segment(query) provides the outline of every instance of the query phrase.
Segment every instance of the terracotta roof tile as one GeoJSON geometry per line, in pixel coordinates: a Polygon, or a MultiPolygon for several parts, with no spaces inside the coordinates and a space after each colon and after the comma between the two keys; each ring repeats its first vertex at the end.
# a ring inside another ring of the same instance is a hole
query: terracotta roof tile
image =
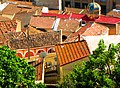
{"type": "Polygon", "coordinates": [[[66,11],[63,13],[70,13],[83,14],[87,14],[88,13],[86,9],[82,9],[74,8],[65,7],[64,11],[66,11]]]}
{"type": "Polygon", "coordinates": [[[113,11],[113,10],[109,12],[108,11],[107,16],[116,17],[120,18],[120,12],[118,11],[113,11]]]}
{"type": "Polygon", "coordinates": [[[47,17],[35,16],[37,17],[33,16],[32,17],[30,21],[30,25],[34,27],[41,28],[53,28],[53,25],[56,18],[54,17],[47,17]]]}
{"type": "Polygon", "coordinates": [[[20,13],[15,14],[14,18],[13,19],[13,20],[17,20],[21,21],[22,28],[24,28],[24,26],[29,24],[31,17],[34,13],[35,12],[29,12],[25,11],[20,13]]]}
{"type": "Polygon", "coordinates": [[[2,10],[2,14],[6,14],[11,15],[22,12],[27,11],[28,12],[32,12],[38,9],[39,10],[41,10],[41,7],[33,6],[29,5],[25,5],[15,4],[9,4],[2,10]],[[24,8],[24,6],[25,6],[25,7],[24,8]]]}
{"type": "MultiPolygon", "coordinates": [[[[30,48],[39,47],[48,46],[58,44],[60,43],[60,32],[44,32],[46,33],[42,33],[31,35],[30,34],[29,44],[30,48]]],[[[9,47],[12,49],[27,49],[28,45],[28,38],[26,37],[22,37],[20,38],[14,38],[9,40],[9,47]]]]}
{"type": "Polygon", "coordinates": [[[16,31],[17,24],[15,20],[10,20],[12,21],[8,21],[0,22],[0,28],[3,33],[14,32],[16,31]]]}
{"type": "Polygon", "coordinates": [[[17,0],[16,1],[12,0],[8,0],[10,1],[8,2],[15,3],[23,5],[32,5],[32,2],[21,1],[17,1],[17,0]]]}
{"type": "Polygon", "coordinates": [[[103,25],[97,23],[93,23],[92,26],[87,29],[82,35],[87,36],[91,36],[104,35],[108,35],[109,28],[103,25]]]}
{"type": "Polygon", "coordinates": [[[21,38],[22,38],[26,35],[22,32],[13,32],[3,33],[1,29],[0,31],[0,43],[1,41],[3,46],[3,44],[7,44],[7,42],[9,39],[13,39],[16,38],[14,39],[21,38]]]}
{"type": "Polygon", "coordinates": [[[58,58],[60,65],[61,66],[71,63],[77,60],[79,60],[83,58],[88,56],[90,54],[86,41],[80,41],[76,42],[62,44],[59,44],[55,46],[55,48],[58,58]]]}
{"type": "Polygon", "coordinates": [[[78,31],[70,35],[65,41],[66,42],[71,42],[75,41],[78,37],[78,35],[82,35],[87,29],[88,28],[92,25],[92,22],[88,22],[85,26],[81,27],[80,27],[78,31]]]}
{"type": "Polygon", "coordinates": [[[78,29],[76,28],[80,28],[79,27],[80,22],[78,20],[70,19],[72,20],[68,19],[60,19],[59,25],[58,26],[58,30],[63,29],[61,30],[66,31],[74,32],[78,29]]]}
{"type": "Polygon", "coordinates": [[[12,20],[6,17],[0,16],[0,21],[9,21],[12,20]]]}
{"type": "Polygon", "coordinates": [[[57,14],[61,12],[58,10],[49,10],[49,13],[53,13],[57,14]]]}

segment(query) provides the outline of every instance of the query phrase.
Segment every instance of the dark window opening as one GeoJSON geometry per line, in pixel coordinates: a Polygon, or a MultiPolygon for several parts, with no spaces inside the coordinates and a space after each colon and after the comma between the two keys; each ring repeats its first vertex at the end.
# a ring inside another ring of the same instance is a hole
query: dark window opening
{"type": "Polygon", "coordinates": [[[39,30],[44,32],[48,32],[44,29],[42,28],[36,28],[39,30]]]}
{"type": "Polygon", "coordinates": [[[86,9],[88,5],[87,3],[83,3],[82,6],[83,9],[86,9]]]}
{"type": "Polygon", "coordinates": [[[116,8],[116,4],[117,3],[113,2],[113,7],[111,8],[115,9],[116,8]]]}
{"type": "Polygon", "coordinates": [[[65,41],[67,38],[67,36],[63,35],[62,36],[62,41],[65,41]]]}
{"type": "Polygon", "coordinates": [[[75,3],[75,8],[80,8],[80,3],[76,2],[75,3]]]}
{"type": "Polygon", "coordinates": [[[101,13],[105,15],[106,13],[106,6],[105,5],[101,5],[101,13]]]}
{"type": "Polygon", "coordinates": [[[65,7],[71,7],[70,2],[71,1],[65,1],[65,7]]]}
{"type": "Polygon", "coordinates": [[[56,52],[52,49],[51,49],[47,52],[49,53],[53,53],[56,52]]]}

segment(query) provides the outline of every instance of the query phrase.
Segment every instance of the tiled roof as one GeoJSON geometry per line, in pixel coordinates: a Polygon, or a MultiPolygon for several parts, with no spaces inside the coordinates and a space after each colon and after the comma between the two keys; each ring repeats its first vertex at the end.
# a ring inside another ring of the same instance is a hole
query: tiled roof
{"type": "Polygon", "coordinates": [[[70,15],[66,14],[61,14],[49,13],[42,13],[42,16],[54,16],[60,18],[64,18],[68,19],[69,18],[77,19],[81,19],[86,15],[82,14],[68,14],[70,15]]]}
{"type": "MultiPolygon", "coordinates": [[[[47,33],[42,33],[31,35],[30,34],[29,43],[30,48],[39,47],[48,46],[58,44],[60,43],[60,32],[45,32],[47,33]]],[[[9,40],[9,47],[12,49],[27,49],[28,45],[28,38],[26,37],[22,37],[24,38],[17,38],[16,40],[16,38],[9,40]]]]}
{"type": "Polygon", "coordinates": [[[81,35],[87,36],[91,36],[104,35],[108,35],[109,28],[103,25],[97,23],[93,23],[91,27],[87,28],[87,30],[81,35]]]}
{"type": "Polygon", "coordinates": [[[82,35],[87,29],[88,28],[92,25],[92,22],[88,22],[85,26],[81,27],[80,27],[78,31],[72,34],[67,38],[65,42],[72,42],[76,40],[77,38],[78,40],[78,35],[82,35]]]}
{"type": "Polygon", "coordinates": [[[118,11],[113,11],[113,10],[109,12],[108,11],[107,16],[116,17],[120,18],[120,12],[118,11]]]}
{"type": "Polygon", "coordinates": [[[95,22],[102,23],[111,24],[115,24],[119,22],[120,22],[120,18],[117,18],[105,16],[100,16],[99,18],[95,20],[95,22]]]}
{"type": "Polygon", "coordinates": [[[119,0],[115,0],[117,1],[116,4],[116,9],[120,9],[120,1],[119,0]]]}
{"type": "Polygon", "coordinates": [[[1,45],[6,44],[8,43],[6,42],[10,39],[13,39],[16,38],[14,39],[21,38],[25,37],[25,34],[22,32],[15,32],[3,33],[0,29],[0,39],[1,45]]]}
{"type": "Polygon", "coordinates": [[[6,14],[11,15],[21,12],[27,11],[28,12],[32,12],[38,9],[40,10],[42,8],[40,7],[28,5],[23,6],[25,5],[14,4],[9,4],[2,10],[2,14],[6,14]]]}
{"type": "Polygon", "coordinates": [[[15,3],[23,5],[32,5],[32,2],[21,1],[17,1],[17,0],[16,1],[12,0],[7,1],[10,3],[15,3]]]}
{"type": "Polygon", "coordinates": [[[31,17],[34,13],[35,12],[29,12],[25,11],[20,13],[15,14],[14,18],[13,19],[13,20],[17,20],[21,21],[21,25],[23,29],[24,27],[24,26],[29,24],[31,17]]]}
{"type": "Polygon", "coordinates": [[[63,31],[74,32],[79,28],[80,22],[78,20],[70,19],[72,20],[68,19],[60,19],[59,25],[58,26],[58,30],[62,29],[63,31]]]}
{"type": "MultiPolygon", "coordinates": [[[[38,81],[42,80],[42,74],[43,68],[42,70],[43,66],[42,68],[43,64],[42,61],[43,63],[43,59],[42,58],[38,58],[38,55],[36,58],[38,59],[33,60],[29,61],[31,60],[28,60],[29,64],[35,67],[36,73],[36,81],[38,81]]],[[[31,58],[32,58],[32,57],[31,56],[31,58]]]]}
{"type": "Polygon", "coordinates": [[[6,17],[4,17],[0,15],[0,21],[10,21],[10,19],[6,17]]]}
{"type": "Polygon", "coordinates": [[[83,14],[87,14],[87,10],[86,9],[82,9],[74,8],[65,7],[64,11],[66,11],[63,13],[70,13],[83,14]]]}
{"type": "Polygon", "coordinates": [[[40,33],[44,33],[44,32],[39,30],[36,28],[30,26],[29,29],[29,34],[31,35],[40,33]]]}
{"type": "Polygon", "coordinates": [[[81,59],[86,57],[90,54],[86,41],[82,40],[84,41],[80,41],[71,43],[59,44],[55,46],[56,54],[57,54],[60,65],[61,66],[65,65],[70,63],[81,59]]]}
{"type": "Polygon", "coordinates": [[[17,24],[15,20],[10,20],[12,21],[8,21],[0,22],[0,28],[3,33],[14,32],[16,31],[17,24]]]}
{"type": "Polygon", "coordinates": [[[75,36],[79,34],[80,35],[82,35],[87,29],[87,28],[91,27],[92,23],[93,22],[88,22],[85,26],[81,27],[78,31],[73,34],[73,36],[75,36]]]}
{"type": "Polygon", "coordinates": [[[30,26],[36,27],[39,28],[53,28],[53,24],[54,24],[56,18],[54,17],[48,17],[36,16],[37,17],[33,16],[32,17],[30,21],[30,26]]]}
{"type": "Polygon", "coordinates": [[[53,13],[57,14],[61,12],[58,10],[49,10],[49,13],[53,13]]]}
{"type": "Polygon", "coordinates": [[[17,13],[21,11],[25,11],[26,9],[17,8],[17,5],[15,4],[9,4],[2,10],[2,14],[7,14],[12,15],[17,13]]]}

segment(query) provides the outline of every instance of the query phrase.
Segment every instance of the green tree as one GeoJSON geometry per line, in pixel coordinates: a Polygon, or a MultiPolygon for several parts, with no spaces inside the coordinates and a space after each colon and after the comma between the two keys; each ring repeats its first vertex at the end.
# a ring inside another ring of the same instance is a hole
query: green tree
{"type": "Polygon", "coordinates": [[[76,65],[71,73],[70,73],[66,76],[64,77],[63,82],[59,83],[59,86],[57,87],[64,88],[120,88],[120,44],[117,44],[115,47],[114,44],[110,44],[108,49],[107,50],[103,40],[101,40],[98,45],[98,47],[94,52],[93,50],[93,54],[89,56],[89,61],[85,62],[84,61],[82,65],[76,65]]]}
{"type": "Polygon", "coordinates": [[[28,62],[24,59],[22,59],[16,56],[16,51],[12,50],[11,50],[6,46],[0,46],[0,88],[44,88],[45,86],[41,84],[37,84],[36,86],[35,81],[35,68],[28,64],[28,62]],[[40,87],[41,86],[43,87],[40,87]]]}

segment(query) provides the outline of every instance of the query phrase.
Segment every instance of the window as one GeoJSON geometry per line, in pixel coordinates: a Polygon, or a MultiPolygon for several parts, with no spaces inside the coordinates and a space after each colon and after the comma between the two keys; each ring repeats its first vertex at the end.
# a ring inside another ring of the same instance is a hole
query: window
{"type": "Polygon", "coordinates": [[[75,3],[75,8],[80,8],[80,3],[76,2],[75,3]]]}
{"type": "Polygon", "coordinates": [[[72,7],[70,5],[70,1],[65,1],[65,7],[72,7]]]}
{"type": "Polygon", "coordinates": [[[106,2],[106,0],[101,0],[101,2],[106,2]]]}

